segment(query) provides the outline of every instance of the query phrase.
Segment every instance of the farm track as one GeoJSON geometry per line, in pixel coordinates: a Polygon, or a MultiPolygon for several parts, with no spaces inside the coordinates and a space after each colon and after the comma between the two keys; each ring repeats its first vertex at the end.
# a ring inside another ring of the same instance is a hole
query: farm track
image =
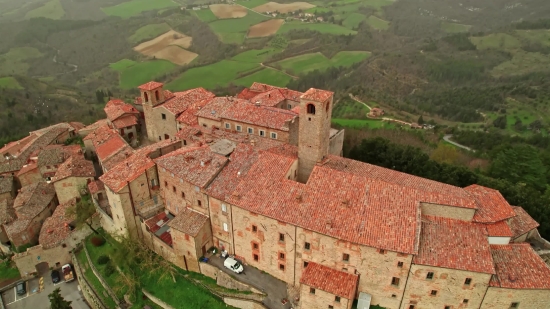
{"type": "Polygon", "coordinates": [[[248,10],[257,14],[261,15],[265,17],[273,18],[273,16],[265,14],[260,13],[244,6],[240,4],[235,4],[242,7],[243,7],[248,10]]]}
{"type": "MultiPolygon", "coordinates": [[[[405,125],[412,126],[412,123],[410,123],[400,120],[386,117],[382,117],[384,118],[380,118],[384,121],[396,122],[405,125]]],[[[371,107],[357,98],[357,97],[350,93],[349,94],[350,98],[359,103],[362,104],[369,109],[369,111],[373,108],[371,107]]]]}
{"type": "Polygon", "coordinates": [[[286,72],[273,67],[271,66],[263,64],[265,63],[260,63],[261,66],[265,68],[269,68],[280,72],[294,79],[298,79],[300,77],[292,75],[286,72]]]}

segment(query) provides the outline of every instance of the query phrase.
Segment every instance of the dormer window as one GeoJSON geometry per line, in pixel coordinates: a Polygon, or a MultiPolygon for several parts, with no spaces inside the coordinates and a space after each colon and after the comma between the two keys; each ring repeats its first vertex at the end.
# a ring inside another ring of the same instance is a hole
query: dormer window
{"type": "Polygon", "coordinates": [[[313,104],[308,104],[307,107],[307,113],[310,114],[315,115],[315,105],[313,104]]]}

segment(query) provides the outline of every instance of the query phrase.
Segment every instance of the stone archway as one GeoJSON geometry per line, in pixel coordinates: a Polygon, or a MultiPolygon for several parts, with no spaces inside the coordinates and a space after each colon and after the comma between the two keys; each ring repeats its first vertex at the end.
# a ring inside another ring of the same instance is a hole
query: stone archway
{"type": "Polygon", "coordinates": [[[43,262],[36,264],[35,267],[39,275],[47,274],[49,271],[49,264],[46,262],[43,262]]]}

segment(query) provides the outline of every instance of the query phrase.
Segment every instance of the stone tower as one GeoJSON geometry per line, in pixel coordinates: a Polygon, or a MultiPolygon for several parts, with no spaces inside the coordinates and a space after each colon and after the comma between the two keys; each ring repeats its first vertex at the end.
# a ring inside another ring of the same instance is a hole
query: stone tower
{"type": "Polygon", "coordinates": [[[153,108],[158,105],[164,103],[165,100],[164,95],[163,84],[161,83],[151,81],[138,87],[141,92],[141,97],[143,105],[143,109],[144,113],[148,139],[155,142],[157,135],[155,131],[154,119],[154,112],[153,108]]]}
{"type": "Polygon", "coordinates": [[[331,123],[331,117],[333,105],[333,92],[311,88],[302,95],[300,99],[299,141],[298,146],[298,182],[306,183],[316,163],[324,159],[329,152],[329,143],[331,123]]]}

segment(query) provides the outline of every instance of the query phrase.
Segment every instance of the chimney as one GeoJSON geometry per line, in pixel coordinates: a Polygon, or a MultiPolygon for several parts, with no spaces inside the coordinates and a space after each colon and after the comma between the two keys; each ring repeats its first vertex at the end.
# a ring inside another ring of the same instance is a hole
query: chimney
{"type": "Polygon", "coordinates": [[[326,224],[326,229],[330,230],[332,227],[332,222],[331,221],[327,221],[326,224]]]}
{"type": "Polygon", "coordinates": [[[202,168],[203,167],[205,166],[205,162],[201,160],[200,164],[202,168]]]}

